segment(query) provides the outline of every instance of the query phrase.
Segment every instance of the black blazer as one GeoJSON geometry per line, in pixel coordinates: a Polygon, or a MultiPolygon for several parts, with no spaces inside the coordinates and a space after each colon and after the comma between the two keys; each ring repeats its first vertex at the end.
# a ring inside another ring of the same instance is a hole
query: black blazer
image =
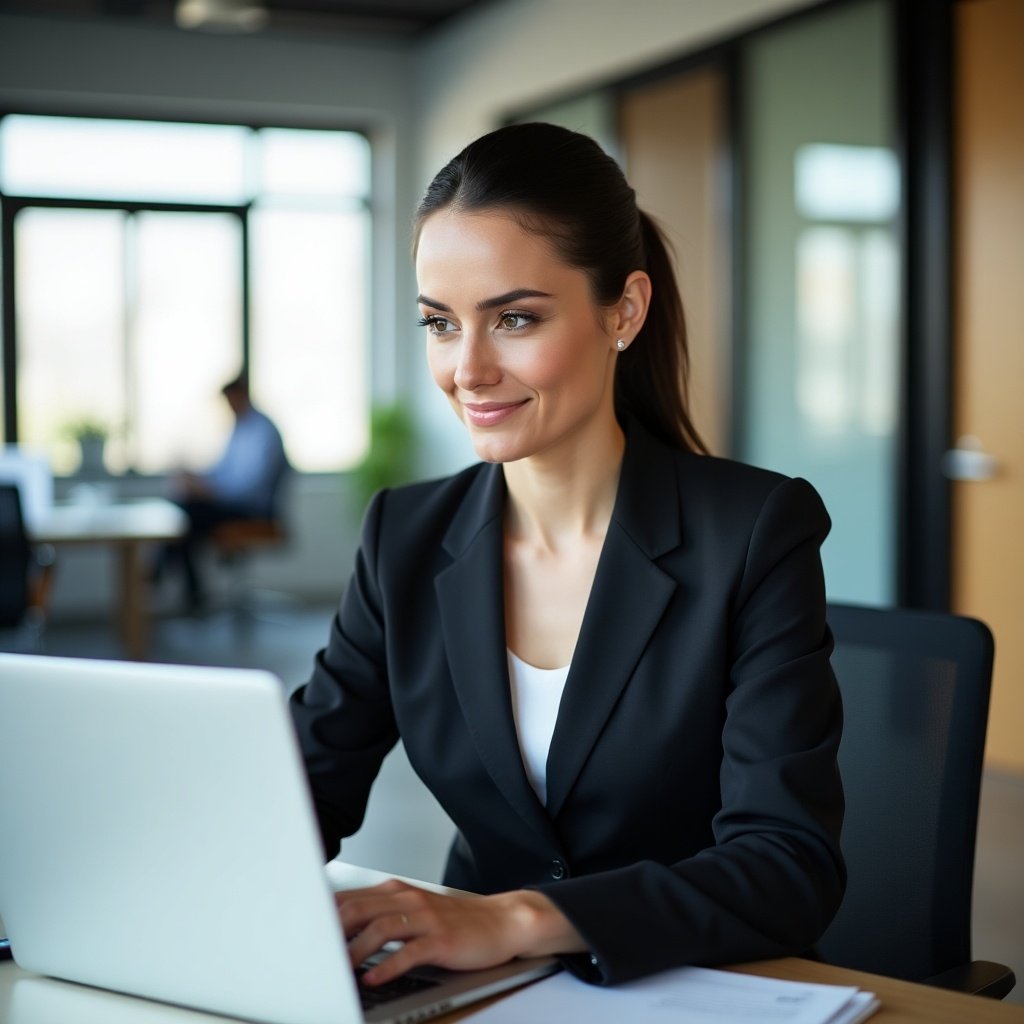
{"type": "Polygon", "coordinates": [[[839,905],[846,879],[838,842],[844,801],[835,759],[841,731],[841,703],[832,673],[819,547],[831,524],[811,485],[734,462],[671,450],[634,423],[629,428],[618,494],[559,710],[547,764],[547,806],[541,805],[526,777],[514,727],[505,648],[502,521],[506,490],[501,466],[478,464],[450,478],[379,493],[368,510],[356,567],[310,681],[293,695],[292,706],[328,857],[361,823],[369,789],[383,757],[401,735],[412,765],[458,826],[445,877],[449,885],[485,893],[532,886],[557,903],[587,942],[592,956],[564,958],[569,967],[589,980],[613,983],[679,964],[715,964],[804,952],[819,938],[839,905]]]}

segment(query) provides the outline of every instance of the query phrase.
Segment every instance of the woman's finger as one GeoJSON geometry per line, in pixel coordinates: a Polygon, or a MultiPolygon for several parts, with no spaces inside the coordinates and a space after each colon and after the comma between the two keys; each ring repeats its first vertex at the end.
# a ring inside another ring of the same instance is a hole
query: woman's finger
{"type": "Polygon", "coordinates": [[[416,967],[434,962],[431,950],[433,945],[429,939],[417,938],[407,942],[399,949],[387,956],[363,975],[363,981],[372,986],[385,984],[401,976],[416,967]]]}
{"type": "Polygon", "coordinates": [[[368,895],[388,895],[415,888],[396,879],[391,879],[374,886],[339,890],[334,893],[335,902],[339,907],[352,900],[364,898],[368,895]]]}
{"type": "Polygon", "coordinates": [[[348,950],[353,966],[357,967],[384,947],[388,942],[398,942],[407,943],[418,935],[417,929],[411,917],[404,913],[392,913],[375,919],[348,941],[348,950]]]}
{"type": "Polygon", "coordinates": [[[366,927],[372,921],[393,914],[407,914],[416,909],[417,901],[416,894],[418,890],[408,887],[381,892],[377,886],[372,889],[360,890],[336,895],[336,902],[343,929],[347,938],[352,938],[366,927]]]}

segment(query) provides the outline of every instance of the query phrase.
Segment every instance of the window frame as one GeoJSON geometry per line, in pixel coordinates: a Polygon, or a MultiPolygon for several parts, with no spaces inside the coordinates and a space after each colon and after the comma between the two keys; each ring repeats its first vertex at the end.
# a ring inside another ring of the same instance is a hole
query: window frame
{"type": "MultiPolygon", "coordinates": [[[[15,289],[17,266],[15,244],[15,220],[21,211],[32,208],[109,210],[130,214],[153,212],[228,214],[238,218],[241,232],[240,258],[242,262],[240,280],[241,366],[248,368],[250,352],[250,281],[249,214],[252,203],[236,206],[213,204],[167,203],[144,201],[90,200],[0,195],[2,206],[0,233],[0,251],[3,255],[3,417],[4,433],[7,443],[19,443],[17,385],[18,351],[17,316],[15,289]]],[[[128,469],[132,475],[140,475],[136,470],[128,469]]]]}

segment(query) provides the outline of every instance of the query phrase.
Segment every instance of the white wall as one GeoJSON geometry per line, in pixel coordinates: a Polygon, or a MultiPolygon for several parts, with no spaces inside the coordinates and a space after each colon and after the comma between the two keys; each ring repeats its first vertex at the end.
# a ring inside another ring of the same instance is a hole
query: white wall
{"type": "MultiPolygon", "coordinates": [[[[410,209],[435,172],[470,140],[496,127],[507,115],[665,63],[819,0],[599,0],[496,0],[428,38],[416,52],[416,105],[415,118],[418,188],[410,203],[410,209]]],[[[424,471],[444,473],[472,461],[472,452],[446,402],[438,398],[424,370],[415,375],[414,403],[426,433],[424,471]]],[[[422,365],[422,337],[411,331],[409,338],[410,359],[422,365]]]]}

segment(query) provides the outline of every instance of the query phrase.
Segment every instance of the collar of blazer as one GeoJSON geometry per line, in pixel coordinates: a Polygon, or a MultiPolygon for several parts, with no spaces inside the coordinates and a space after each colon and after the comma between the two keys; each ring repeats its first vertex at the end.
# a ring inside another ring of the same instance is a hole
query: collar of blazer
{"type": "Polygon", "coordinates": [[[445,535],[444,546],[454,561],[435,578],[443,635],[454,686],[481,760],[513,808],[547,839],[553,838],[551,823],[565,804],[595,742],[657,626],[676,587],[675,581],[658,567],[655,560],[680,544],[680,502],[678,481],[678,454],[657,440],[633,420],[626,424],[627,439],[617,496],[557,718],[547,763],[547,808],[541,808],[523,769],[512,712],[505,645],[502,516],[506,491],[500,464],[481,467],[445,535]]]}

